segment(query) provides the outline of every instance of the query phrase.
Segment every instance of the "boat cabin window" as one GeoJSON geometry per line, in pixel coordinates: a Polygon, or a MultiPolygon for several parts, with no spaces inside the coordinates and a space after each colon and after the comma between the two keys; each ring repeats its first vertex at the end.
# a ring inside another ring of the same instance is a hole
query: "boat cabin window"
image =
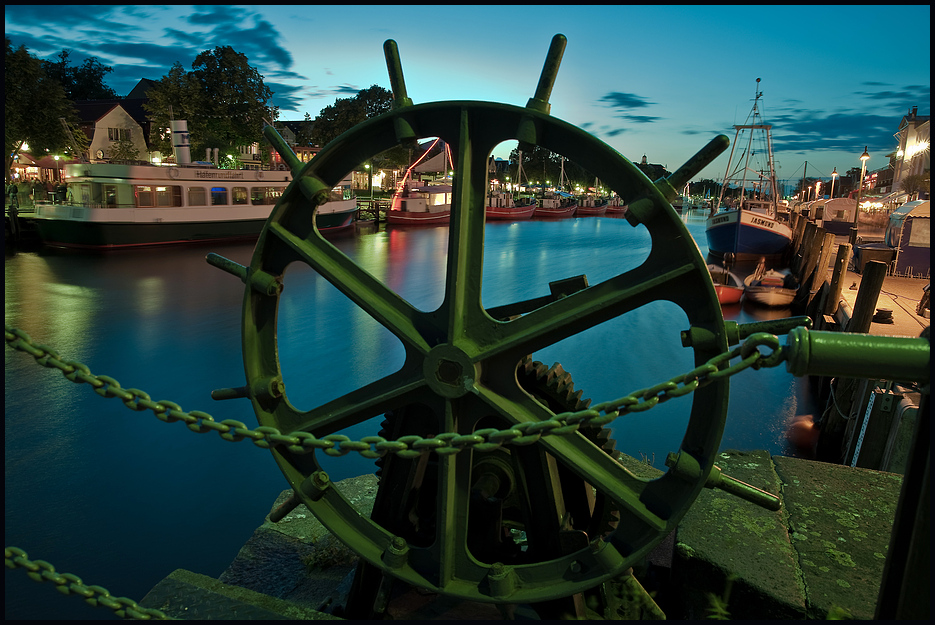
{"type": "Polygon", "coordinates": [[[103,185],[103,197],[104,201],[103,204],[105,208],[116,208],[117,204],[117,189],[116,185],[103,185]]]}
{"type": "Polygon", "coordinates": [[[232,190],[232,204],[239,205],[248,203],[247,188],[243,187],[234,187],[232,190]]]}
{"type": "Polygon", "coordinates": [[[176,185],[171,185],[169,186],[164,186],[156,187],[156,205],[160,207],[168,207],[181,206],[181,187],[176,185]]]}
{"type": "Polygon", "coordinates": [[[251,187],[251,202],[255,205],[275,205],[282,193],[282,189],[275,187],[251,187]]]}
{"type": "Polygon", "coordinates": [[[227,196],[228,198],[228,190],[224,187],[213,187],[211,190],[212,201],[212,205],[227,205],[228,203],[227,196]]]}
{"type": "Polygon", "coordinates": [[[136,203],[137,207],[154,207],[181,206],[181,188],[175,185],[169,186],[160,186],[138,185],[135,189],[136,203]]]}
{"type": "Polygon", "coordinates": [[[201,187],[188,187],[188,206],[206,206],[206,196],[205,189],[201,187]]]}
{"type": "Polygon", "coordinates": [[[152,207],[156,204],[154,202],[153,187],[151,186],[136,186],[135,191],[136,203],[138,207],[152,207]]]}

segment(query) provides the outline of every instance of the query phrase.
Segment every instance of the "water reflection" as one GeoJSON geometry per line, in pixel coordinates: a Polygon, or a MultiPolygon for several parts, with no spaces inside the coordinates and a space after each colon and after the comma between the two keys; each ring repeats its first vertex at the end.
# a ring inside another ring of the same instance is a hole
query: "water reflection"
{"type": "MultiPolygon", "coordinates": [[[[29,356],[7,349],[5,353],[5,484],[7,541],[117,594],[139,599],[156,583],[179,566],[216,577],[229,564],[287,484],[268,453],[244,441],[232,445],[211,434],[196,436],[179,423],[164,424],[150,414],[129,412],[118,399],[104,399],[55,372],[39,368],[29,356]],[[67,510],[68,523],[55,522],[55,510],[67,510]]],[[[240,340],[244,284],[204,262],[209,250],[247,265],[254,247],[240,244],[88,255],[51,252],[17,254],[5,262],[5,320],[100,374],[114,375],[124,387],[142,388],[155,399],[171,399],[186,408],[257,425],[248,401],[211,402],[210,390],[245,384],[240,340]]],[[[280,307],[280,356],[290,401],[311,408],[399,369],[403,356],[399,341],[306,266],[290,266],[280,307]]],[[[591,285],[640,265],[647,258],[648,233],[620,218],[589,218],[569,221],[487,225],[482,300],[487,308],[549,294],[548,282],[586,273],[591,285]]],[[[691,351],[681,347],[678,333],[688,327],[684,311],[667,302],[656,302],[542,350],[533,356],[548,365],[560,361],[586,396],[604,402],[691,370],[691,351]]],[[[436,309],[444,296],[448,228],[379,231],[336,239],[333,244],[422,311],[436,309]]],[[[775,455],[789,451],[785,433],[801,414],[812,414],[806,386],[781,368],[742,372],[733,378],[723,448],[764,449],[775,455]]],[[[675,399],[612,424],[618,449],[661,465],[666,453],[679,446],[692,398],[675,399]]],[[[88,616],[78,605],[12,571],[6,585],[7,618],[70,618],[88,616]]],[[[354,454],[321,462],[335,481],[375,469],[373,463],[354,454]]],[[[725,317],[743,323],[782,313],[740,306],[724,309],[725,317]]],[[[379,418],[344,431],[354,439],[378,432],[379,418]]],[[[685,221],[702,253],[706,252],[702,220],[685,221]]]]}

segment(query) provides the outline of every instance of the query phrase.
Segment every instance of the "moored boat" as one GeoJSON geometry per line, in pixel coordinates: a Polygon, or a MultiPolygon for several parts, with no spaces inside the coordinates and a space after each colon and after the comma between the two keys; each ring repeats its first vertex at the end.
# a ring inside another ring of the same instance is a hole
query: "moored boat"
{"type": "Polygon", "coordinates": [[[386,220],[388,224],[399,225],[427,225],[448,224],[450,217],[452,187],[448,185],[423,185],[415,187],[405,186],[402,191],[393,196],[391,207],[386,213],[386,220]]]}
{"type": "Polygon", "coordinates": [[[745,278],[743,282],[744,286],[744,297],[756,303],[766,306],[774,307],[787,306],[793,301],[797,292],[797,286],[794,278],[789,272],[774,270],[764,270],[761,265],[756,271],[745,278]]]}
{"type": "Polygon", "coordinates": [[[788,225],[778,220],[779,187],[776,180],[771,141],[771,126],[763,123],[758,106],[761,95],[757,78],[757,89],[752,110],[744,125],[735,125],[736,133],[718,201],[706,222],[706,236],[710,253],[717,256],[730,254],[737,260],[745,260],[763,256],[774,257],[782,254],[791,243],[792,231],[788,225]],[[732,185],[740,188],[740,196],[735,207],[724,206],[724,193],[732,185]],[[740,157],[734,158],[735,149],[742,134],[748,134],[748,139],[740,157]],[[753,157],[766,159],[765,163],[752,162],[753,157]],[[754,145],[754,136],[759,137],[754,145]]]}
{"type": "Polygon", "coordinates": [[[537,218],[549,219],[564,218],[574,217],[577,209],[577,202],[571,194],[560,192],[549,192],[538,198],[536,211],[534,216],[537,218]]]}
{"type": "Polygon", "coordinates": [[[739,302],[744,293],[744,284],[738,276],[724,267],[713,264],[708,264],[707,267],[712,278],[719,303],[723,305],[735,304],[739,302]]]}
{"type": "Polygon", "coordinates": [[[576,211],[576,216],[599,216],[604,215],[607,209],[607,199],[598,197],[594,195],[588,194],[578,199],[578,203],[576,211]]]}
{"type": "Polygon", "coordinates": [[[628,209],[628,205],[624,203],[620,197],[616,195],[614,195],[607,200],[606,209],[606,214],[620,216],[625,215],[628,209]]]}
{"type": "MultiPolygon", "coordinates": [[[[56,203],[37,203],[35,213],[30,217],[43,244],[55,247],[98,249],[126,248],[191,243],[257,239],[276,203],[292,180],[291,172],[282,170],[219,169],[211,163],[191,163],[186,142],[176,153],[176,165],[97,163],[67,163],[63,171],[66,188],[65,199],[56,203]]],[[[320,231],[341,230],[353,224],[357,214],[356,198],[350,188],[350,173],[316,211],[316,225],[320,231]]],[[[185,122],[175,121],[180,129],[185,122]]]]}
{"type": "Polygon", "coordinates": [[[536,210],[536,201],[532,198],[515,198],[512,193],[508,192],[493,191],[487,196],[486,209],[486,219],[507,221],[524,220],[533,217],[536,210]]]}

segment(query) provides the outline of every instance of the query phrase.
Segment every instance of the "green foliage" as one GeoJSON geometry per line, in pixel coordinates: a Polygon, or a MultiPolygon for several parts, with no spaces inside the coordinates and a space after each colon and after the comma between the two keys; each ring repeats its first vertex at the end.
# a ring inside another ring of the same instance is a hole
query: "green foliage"
{"type": "Polygon", "coordinates": [[[239,159],[237,155],[232,154],[219,159],[218,169],[240,169],[244,168],[243,162],[239,159]]]}
{"type": "Polygon", "coordinates": [[[42,155],[48,151],[54,153],[62,152],[69,142],[59,119],[64,117],[67,122],[77,123],[77,113],[57,80],[49,77],[43,69],[41,61],[29,53],[23,45],[14,51],[10,39],[5,37],[6,46],[5,59],[5,92],[4,125],[5,179],[9,181],[14,155],[19,152],[24,142],[28,143],[31,154],[42,155]]]}
{"type": "Polygon", "coordinates": [[[263,78],[256,69],[249,64],[247,57],[227,45],[200,53],[192,64],[192,72],[186,72],[179,62],[148,93],[150,102],[143,107],[153,120],[150,145],[164,154],[171,154],[171,134],[167,132],[170,119],[187,119],[193,155],[203,154],[206,148],[220,148],[222,152],[228,152],[240,146],[263,141],[262,130],[264,119],[275,121],[279,109],[268,104],[273,93],[264,83],[263,78]]]}
{"type": "Polygon", "coordinates": [[[706,593],[709,604],[706,618],[716,620],[730,620],[730,614],[727,608],[733,583],[737,578],[735,575],[731,574],[727,576],[725,583],[725,588],[723,595],[719,596],[712,593],[706,593]]]}
{"type": "Polygon", "coordinates": [[[826,620],[851,620],[855,617],[847,609],[833,604],[826,615],[826,620]]]}
{"type": "Polygon", "coordinates": [[[118,97],[115,91],[104,83],[104,76],[108,73],[114,71],[112,67],[102,65],[96,57],[89,57],[80,66],[70,67],[68,61],[70,50],[64,49],[57,55],[58,61],[42,61],[43,68],[50,77],[59,81],[63,88],[68,99],[74,101],[81,100],[114,99],[118,97]]]}
{"type": "Polygon", "coordinates": [[[313,143],[323,146],[329,143],[335,138],[365,120],[388,111],[392,108],[393,95],[390,91],[378,85],[373,85],[369,88],[361,91],[352,98],[338,98],[335,103],[323,108],[316,119],[311,134],[313,143]]]}
{"type": "Polygon", "coordinates": [[[304,118],[303,122],[296,137],[296,145],[303,146],[308,146],[313,145],[313,135],[312,131],[314,123],[311,118],[310,114],[306,112],[304,118]]]}
{"type": "Polygon", "coordinates": [[[139,160],[139,151],[136,147],[132,137],[132,128],[127,128],[128,132],[125,138],[121,139],[112,145],[108,154],[110,162],[130,162],[139,160]]]}

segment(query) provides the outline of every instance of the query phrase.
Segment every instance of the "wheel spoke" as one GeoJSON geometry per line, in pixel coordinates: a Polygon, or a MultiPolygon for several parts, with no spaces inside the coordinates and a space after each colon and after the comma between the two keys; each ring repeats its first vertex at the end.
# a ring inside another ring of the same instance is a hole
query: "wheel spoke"
{"type": "Polygon", "coordinates": [[[546,305],[508,323],[504,332],[479,348],[485,358],[507,352],[531,353],[613,318],[656,300],[669,298],[673,291],[672,285],[696,269],[694,265],[687,263],[662,269],[648,270],[645,265],[546,305]]]}
{"type": "MultiPolygon", "coordinates": [[[[562,463],[580,477],[606,494],[620,506],[630,511],[647,525],[656,529],[665,528],[665,521],[647,509],[639,499],[648,482],[635,476],[581,434],[576,432],[569,435],[559,435],[543,436],[539,441],[562,463]]],[[[528,401],[515,401],[487,388],[480,388],[480,395],[483,400],[511,423],[539,422],[552,418],[553,414],[530,397],[528,401]]]]}
{"type": "Polygon", "coordinates": [[[424,392],[425,381],[420,371],[410,371],[405,368],[306,412],[284,411],[285,417],[280,413],[277,414],[280,431],[286,432],[300,430],[313,433],[317,437],[321,437],[386,412],[392,408],[412,403],[424,392]]]}
{"type": "Polygon", "coordinates": [[[481,304],[481,286],[482,280],[487,170],[487,153],[470,140],[470,122],[466,110],[462,109],[457,154],[457,168],[454,180],[445,299],[442,306],[447,315],[448,343],[464,348],[465,339],[470,342],[471,328],[478,323],[490,323],[481,304]]]}
{"type": "Polygon", "coordinates": [[[313,269],[319,273],[362,309],[401,340],[407,349],[423,354],[428,353],[429,345],[425,335],[433,332],[428,325],[428,317],[355,263],[351,261],[338,250],[326,242],[322,245],[312,245],[296,236],[279,223],[273,222],[267,227],[313,269]]]}
{"type": "MultiPolygon", "coordinates": [[[[438,587],[444,588],[457,577],[459,562],[463,561],[467,552],[468,530],[467,524],[469,499],[471,490],[471,465],[469,452],[438,457],[438,487],[436,539],[432,548],[433,556],[438,565],[438,587]]],[[[451,412],[453,403],[461,403],[456,400],[447,402],[445,422],[454,428],[455,419],[451,412]]]]}

